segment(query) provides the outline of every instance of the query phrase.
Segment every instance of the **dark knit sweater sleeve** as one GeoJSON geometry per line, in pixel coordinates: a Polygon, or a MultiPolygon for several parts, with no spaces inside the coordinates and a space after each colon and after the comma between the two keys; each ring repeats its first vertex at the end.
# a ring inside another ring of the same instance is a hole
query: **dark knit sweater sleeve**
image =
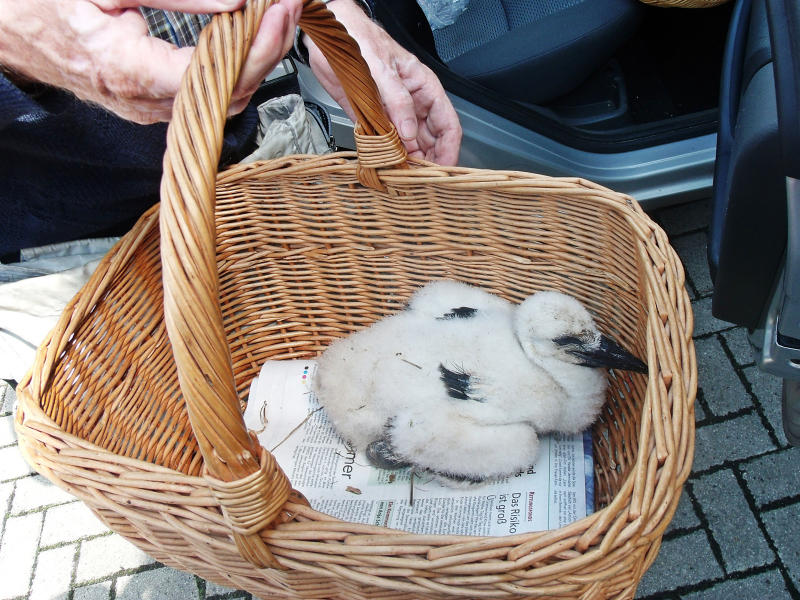
{"type": "Polygon", "coordinates": [[[0,130],[4,129],[8,124],[27,115],[41,115],[43,111],[41,107],[25,93],[16,86],[6,77],[0,72],[0,130]]]}
{"type": "MultiPolygon", "coordinates": [[[[44,87],[33,99],[4,77],[0,77],[0,208],[4,215],[0,222],[0,256],[25,248],[94,236],[109,229],[128,226],[146,210],[158,201],[163,158],[166,147],[167,124],[141,125],[127,121],[100,107],[80,100],[67,91],[44,87]]],[[[223,145],[222,162],[229,160],[249,144],[258,124],[257,110],[251,104],[245,111],[227,123],[223,145]]]]}

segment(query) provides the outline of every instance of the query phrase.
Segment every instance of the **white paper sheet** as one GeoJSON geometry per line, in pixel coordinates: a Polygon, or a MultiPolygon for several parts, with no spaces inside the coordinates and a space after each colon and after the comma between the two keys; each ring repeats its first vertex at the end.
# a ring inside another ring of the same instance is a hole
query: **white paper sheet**
{"type": "Polygon", "coordinates": [[[252,384],[245,417],[246,426],[257,433],[261,444],[273,454],[294,486],[308,498],[314,509],[347,521],[379,525],[424,534],[507,535],[562,527],[587,514],[587,496],[591,497],[592,468],[590,440],[585,457],[585,435],[550,435],[540,439],[540,459],[532,469],[501,481],[468,489],[453,489],[413,474],[409,468],[390,472],[370,466],[362,450],[355,453],[339,438],[311,391],[311,383],[316,367],[315,361],[268,361],[252,384]]]}

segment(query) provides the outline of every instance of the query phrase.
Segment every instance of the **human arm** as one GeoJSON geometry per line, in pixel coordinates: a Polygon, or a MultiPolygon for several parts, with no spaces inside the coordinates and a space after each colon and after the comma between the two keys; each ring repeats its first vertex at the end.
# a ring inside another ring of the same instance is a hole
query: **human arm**
{"type": "MultiPolygon", "coordinates": [[[[0,66],[14,84],[25,79],[72,91],[80,99],[98,104],[129,120],[141,123],[167,121],[171,118],[173,101],[194,49],[176,47],[162,40],[148,36],[147,26],[138,8],[144,0],[0,0],[0,66]]],[[[230,114],[240,112],[265,76],[291,47],[295,27],[301,13],[301,0],[281,0],[267,10],[233,95],[230,114]]],[[[149,0],[147,4],[156,8],[197,13],[209,13],[235,10],[242,6],[246,0],[149,0]]]]}
{"type": "MultiPolygon", "coordinates": [[[[422,158],[444,165],[453,165],[457,163],[462,132],[458,117],[440,82],[433,72],[391,38],[381,27],[371,20],[353,0],[332,0],[327,5],[358,43],[379,89],[388,116],[395,125],[410,155],[422,158]]],[[[329,94],[354,120],[354,115],[342,88],[321,52],[308,37],[304,35],[303,40],[308,49],[310,65],[315,75],[329,94]]]]}

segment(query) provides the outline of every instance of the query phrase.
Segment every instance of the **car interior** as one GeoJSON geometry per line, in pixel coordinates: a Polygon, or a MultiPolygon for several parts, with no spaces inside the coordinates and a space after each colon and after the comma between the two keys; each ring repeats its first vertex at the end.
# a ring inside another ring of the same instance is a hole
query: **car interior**
{"type": "Polygon", "coordinates": [[[619,152],[715,132],[723,51],[734,2],[703,9],[681,9],[652,6],[636,0],[471,0],[453,24],[433,31],[416,0],[395,0],[375,3],[376,16],[389,33],[436,72],[446,89],[492,112],[571,147],[596,152],[619,152]]]}

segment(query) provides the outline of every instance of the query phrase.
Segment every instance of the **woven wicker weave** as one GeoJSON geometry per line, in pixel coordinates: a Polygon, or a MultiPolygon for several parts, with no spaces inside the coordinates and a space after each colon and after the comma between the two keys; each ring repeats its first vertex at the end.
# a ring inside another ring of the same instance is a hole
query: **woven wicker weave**
{"type": "Polygon", "coordinates": [[[290,158],[241,166],[216,174],[222,128],[231,89],[268,0],[256,0],[242,13],[217,17],[205,31],[179,97],[169,135],[161,207],[151,210],[108,255],[85,288],[71,301],[18,390],[20,406],[16,419],[21,451],[39,472],[83,500],[108,526],[163,563],[264,598],[390,598],[489,597],[632,598],[641,575],[654,559],[691,467],[697,366],[691,339],[692,315],[680,264],[663,233],[631,199],[582,180],[438,166],[408,159],[381,108],[377,91],[356,48],[321,3],[308,0],[302,23],[334,64],[360,119],[359,153],[290,158]],[[244,427],[240,402],[264,360],[314,357],[330,342],[399,309],[416,287],[438,277],[469,281],[516,302],[538,289],[560,289],[581,298],[596,315],[602,329],[649,363],[649,374],[610,378],[608,402],[593,432],[597,512],[562,529],[507,537],[476,538],[412,534],[339,521],[311,509],[269,454],[244,427]]]}

